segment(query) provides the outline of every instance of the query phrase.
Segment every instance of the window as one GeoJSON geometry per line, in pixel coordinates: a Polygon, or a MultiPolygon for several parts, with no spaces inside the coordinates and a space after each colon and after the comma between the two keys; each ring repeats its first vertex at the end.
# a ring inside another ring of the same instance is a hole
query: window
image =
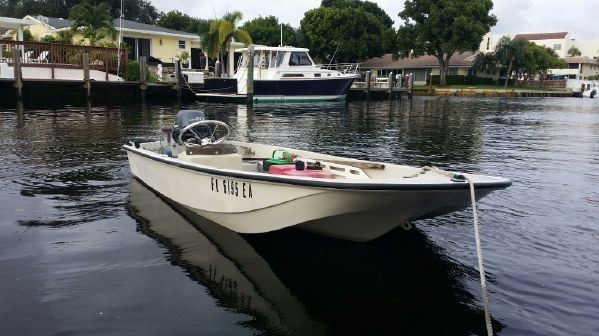
{"type": "Polygon", "coordinates": [[[561,50],[561,44],[554,44],[553,47],[554,50],[561,50]]]}
{"type": "Polygon", "coordinates": [[[447,71],[447,75],[457,75],[458,73],[458,69],[456,68],[449,68],[447,71]]]}
{"type": "Polygon", "coordinates": [[[178,41],[179,47],[179,49],[186,49],[186,41],[184,40],[180,40],[178,41]]]}
{"type": "Polygon", "coordinates": [[[289,63],[290,66],[311,66],[313,65],[311,60],[306,52],[291,52],[289,63]]]}
{"type": "Polygon", "coordinates": [[[568,63],[568,69],[579,69],[579,63],[568,63]]]}
{"type": "Polygon", "coordinates": [[[302,74],[283,74],[282,77],[304,77],[304,75],[302,74]]]}
{"type": "Polygon", "coordinates": [[[123,37],[123,41],[128,49],[128,58],[131,60],[138,60],[140,56],[144,56],[149,57],[151,54],[151,40],[149,39],[138,38],[128,37],[123,37]]]}

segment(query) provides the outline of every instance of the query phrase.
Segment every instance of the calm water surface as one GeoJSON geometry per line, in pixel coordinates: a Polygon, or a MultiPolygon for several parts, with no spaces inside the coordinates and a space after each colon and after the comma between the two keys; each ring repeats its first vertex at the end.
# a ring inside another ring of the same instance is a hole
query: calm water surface
{"type": "MultiPolygon", "coordinates": [[[[35,109],[0,109],[0,322],[2,335],[388,335],[430,334],[465,335],[485,333],[471,218],[468,210],[430,220],[416,222],[416,229],[408,232],[399,229],[369,244],[340,241],[291,230],[262,235],[240,236],[168,203],[132,179],[121,144],[127,140],[152,138],[159,128],[172,125],[177,106],[128,106],[114,107],[35,109]]],[[[487,197],[479,203],[483,249],[488,273],[492,318],[498,335],[598,335],[599,327],[599,101],[579,99],[498,99],[418,98],[411,103],[363,102],[324,105],[254,106],[192,104],[184,107],[205,109],[209,117],[230,123],[234,139],[315,150],[349,157],[415,165],[434,165],[455,170],[479,172],[511,178],[514,186],[487,197]]]]}

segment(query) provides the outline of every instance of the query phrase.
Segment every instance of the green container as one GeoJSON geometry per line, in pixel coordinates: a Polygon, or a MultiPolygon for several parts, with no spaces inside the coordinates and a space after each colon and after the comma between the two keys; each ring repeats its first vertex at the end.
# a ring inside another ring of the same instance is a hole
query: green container
{"type": "Polygon", "coordinates": [[[272,165],[291,164],[293,164],[293,160],[296,156],[290,153],[289,151],[281,149],[275,149],[272,154],[271,159],[265,160],[263,164],[263,170],[264,172],[268,172],[268,168],[272,165]]]}

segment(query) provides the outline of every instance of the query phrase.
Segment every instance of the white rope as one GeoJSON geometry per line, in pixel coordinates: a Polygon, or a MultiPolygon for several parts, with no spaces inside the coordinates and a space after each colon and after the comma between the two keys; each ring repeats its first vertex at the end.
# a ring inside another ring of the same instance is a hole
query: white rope
{"type": "Polygon", "coordinates": [[[415,178],[429,171],[443,175],[455,179],[464,179],[469,183],[472,209],[476,248],[478,262],[479,274],[484,308],[485,322],[488,336],[492,336],[493,332],[490,314],[489,302],[484,267],[479,230],[479,224],[476,206],[476,201],[474,183],[471,178],[463,174],[446,171],[434,166],[424,166],[417,172],[411,175],[405,176],[403,178],[415,178]]]}
{"type": "Polygon", "coordinates": [[[476,200],[475,195],[474,184],[471,178],[465,176],[465,178],[469,184],[470,189],[473,217],[476,246],[476,248],[478,261],[480,281],[483,300],[485,318],[485,322],[487,330],[487,335],[492,336],[493,332],[490,314],[488,294],[487,291],[486,280],[484,268],[479,231],[479,227],[478,218],[476,207],[476,200]]]}

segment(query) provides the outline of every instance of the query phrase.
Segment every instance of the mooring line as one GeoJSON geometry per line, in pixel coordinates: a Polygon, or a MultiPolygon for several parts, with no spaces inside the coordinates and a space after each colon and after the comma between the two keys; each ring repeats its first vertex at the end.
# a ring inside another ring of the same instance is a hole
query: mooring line
{"type": "Polygon", "coordinates": [[[405,176],[403,178],[415,178],[430,171],[431,172],[446,176],[452,179],[452,181],[461,182],[467,181],[469,183],[471,198],[476,247],[478,261],[480,282],[484,308],[485,322],[488,336],[492,336],[493,334],[492,324],[490,314],[490,308],[487,289],[486,282],[479,230],[479,224],[476,206],[474,183],[470,177],[464,174],[447,171],[434,166],[424,166],[417,172],[411,175],[405,176]]]}
{"type": "Polygon", "coordinates": [[[476,205],[476,200],[475,195],[474,184],[471,178],[467,176],[464,177],[468,182],[470,186],[470,189],[472,208],[475,237],[480,279],[481,288],[483,300],[485,318],[485,322],[487,330],[487,335],[492,336],[493,334],[492,324],[490,314],[489,302],[483,261],[479,231],[479,225],[477,212],[476,205]]]}

